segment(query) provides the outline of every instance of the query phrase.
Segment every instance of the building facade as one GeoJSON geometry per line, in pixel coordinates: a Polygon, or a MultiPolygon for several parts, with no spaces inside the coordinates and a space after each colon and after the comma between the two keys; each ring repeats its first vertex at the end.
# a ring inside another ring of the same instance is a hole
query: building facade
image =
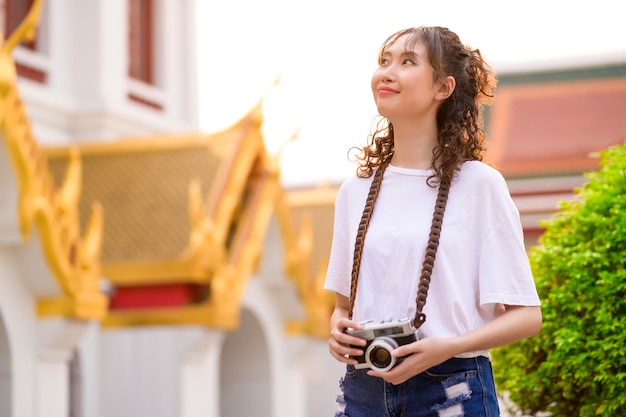
{"type": "Polygon", "coordinates": [[[1,137],[0,174],[0,416],[241,416],[309,416],[333,413],[334,384],[341,367],[328,356],[325,340],[330,298],[318,286],[319,262],[310,255],[314,234],[309,216],[291,208],[287,194],[280,186],[277,159],[266,153],[261,132],[263,100],[230,129],[212,135],[198,134],[195,62],[194,0],[76,0],[22,1],[4,0],[2,11],[4,33],[0,70],[1,137]]]}
{"type": "MultiPolygon", "coordinates": [[[[263,99],[236,123],[224,131],[209,135],[198,132],[194,0],[4,0],[0,9],[4,34],[0,56],[0,416],[24,417],[169,417],[312,416],[333,415],[342,367],[329,356],[327,345],[328,320],[335,299],[322,289],[332,230],[333,205],[338,184],[302,189],[281,187],[278,157],[267,153],[262,133],[263,99]]],[[[574,198],[574,188],[584,183],[584,172],[598,167],[593,153],[626,140],[626,63],[588,68],[501,75],[497,98],[487,121],[489,148],[486,161],[503,171],[521,215],[528,245],[536,244],[541,232],[540,222],[557,210],[559,200],[574,198]]]]}

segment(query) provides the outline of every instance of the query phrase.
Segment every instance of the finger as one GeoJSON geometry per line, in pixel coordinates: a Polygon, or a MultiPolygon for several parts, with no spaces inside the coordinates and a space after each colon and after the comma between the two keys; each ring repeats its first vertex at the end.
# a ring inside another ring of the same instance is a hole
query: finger
{"type": "Polygon", "coordinates": [[[419,352],[419,340],[418,342],[414,342],[404,345],[400,346],[392,351],[391,354],[395,357],[402,357],[411,355],[411,354],[419,352]]]}
{"type": "Polygon", "coordinates": [[[362,329],[362,326],[357,322],[347,318],[341,318],[338,323],[343,329],[351,328],[352,329],[358,330],[362,329]]]}
{"type": "Polygon", "coordinates": [[[332,356],[339,361],[348,364],[355,365],[359,362],[358,361],[347,355],[342,354],[339,352],[335,350],[329,349],[332,356]]]}
{"type": "Polygon", "coordinates": [[[366,340],[361,338],[345,334],[339,337],[340,342],[351,346],[362,347],[366,346],[367,342],[366,340]]]}
{"type": "Polygon", "coordinates": [[[365,353],[363,350],[356,347],[351,347],[353,346],[337,343],[334,341],[328,345],[330,345],[330,350],[340,355],[345,356],[361,356],[365,353]]]}
{"type": "Polygon", "coordinates": [[[361,346],[361,347],[366,345],[367,341],[363,339],[346,333],[335,331],[331,331],[331,338],[337,341],[338,343],[346,345],[361,346]]]}

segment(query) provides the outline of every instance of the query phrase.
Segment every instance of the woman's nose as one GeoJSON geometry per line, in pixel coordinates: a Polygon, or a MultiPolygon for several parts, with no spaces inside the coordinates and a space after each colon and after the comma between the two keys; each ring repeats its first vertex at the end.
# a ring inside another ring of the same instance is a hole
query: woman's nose
{"type": "Polygon", "coordinates": [[[381,74],[381,81],[385,82],[389,82],[393,80],[395,76],[395,69],[393,65],[390,65],[383,68],[381,74]]]}

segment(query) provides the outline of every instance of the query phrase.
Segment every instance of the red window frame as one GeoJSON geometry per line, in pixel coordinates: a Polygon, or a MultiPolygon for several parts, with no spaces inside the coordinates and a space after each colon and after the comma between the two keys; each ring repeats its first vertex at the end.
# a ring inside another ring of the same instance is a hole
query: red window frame
{"type": "Polygon", "coordinates": [[[129,25],[128,40],[129,76],[134,79],[153,85],[155,81],[154,76],[153,50],[154,46],[153,28],[154,14],[154,7],[153,0],[128,0],[128,19],[129,25]]]}

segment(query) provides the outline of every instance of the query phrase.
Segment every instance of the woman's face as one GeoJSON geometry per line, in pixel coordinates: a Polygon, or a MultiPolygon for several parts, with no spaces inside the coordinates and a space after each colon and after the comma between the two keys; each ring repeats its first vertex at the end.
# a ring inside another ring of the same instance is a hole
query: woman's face
{"type": "Polygon", "coordinates": [[[427,52],[423,44],[418,41],[412,48],[407,48],[408,35],[403,35],[384,50],[377,68],[372,76],[371,85],[374,98],[379,114],[390,120],[394,125],[404,118],[409,118],[414,121],[436,116],[436,110],[439,102],[435,100],[436,86],[434,79],[434,70],[428,60],[427,52]]]}

